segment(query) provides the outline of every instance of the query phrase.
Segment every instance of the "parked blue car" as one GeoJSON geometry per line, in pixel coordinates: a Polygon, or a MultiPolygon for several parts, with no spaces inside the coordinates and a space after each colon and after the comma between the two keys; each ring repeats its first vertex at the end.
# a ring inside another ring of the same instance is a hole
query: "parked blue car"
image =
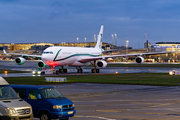
{"type": "Polygon", "coordinates": [[[62,94],[57,91],[54,87],[50,86],[31,85],[11,85],[20,97],[26,101],[32,106],[34,117],[39,117],[40,119],[41,120],[46,120],[57,119],[68,120],[70,116],[71,118],[76,112],[75,108],[74,110],[74,105],[72,101],[67,98],[62,96],[62,94]]]}

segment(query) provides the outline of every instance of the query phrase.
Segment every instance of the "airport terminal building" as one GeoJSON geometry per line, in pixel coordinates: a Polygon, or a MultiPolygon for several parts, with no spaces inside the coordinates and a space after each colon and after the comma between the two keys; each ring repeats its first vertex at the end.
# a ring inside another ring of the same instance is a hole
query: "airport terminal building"
{"type": "MultiPolygon", "coordinates": [[[[42,54],[42,51],[48,47],[53,46],[61,46],[80,47],[94,47],[96,44],[96,42],[78,43],[68,43],[62,42],[64,43],[20,43],[16,44],[6,43],[1,43],[0,46],[1,53],[3,53],[2,51],[3,49],[7,50],[7,52],[26,54],[34,54],[39,55],[37,54],[42,54]]],[[[164,51],[175,51],[180,49],[180,42],[158,42],[154,45],[150,45],[150,47],[148,43],[144,43],[146,44],[144,48],[140,49],[132,49],[132,47],[128,47],[128,48],[124,46],[118,47],[114,45],[107,43],[102,43],[103,49],[106,50],[110,50],[115,49],[115,50],[103,53],[105,54],[104,55],[114,54],[118,54],[137,53],[151,52],[164,51]],[[146,46],[147,45],[149,46],[146,46]]],[[[176,53],[164,54],[155,55],[147,56],[142,56],[145,58],[145,62],[146,61],[167,62],[168,61],[178,62],[180,59],[180,53],[178,52],[174,52],[176,53]]],[[[131,57],[119,58],[113,59],[113,61],[123,62],[128,61],[134,61],[134,60],[136,56],[129,56],[131,57]]],[[[2,54],[1,57],[3,57],[2,54]]]]}
{"type": "MultiPolygon", "coordinates": [[[[77,47],[94,47],[96,44],[96,42],[92,42],[80,43],[67,43],[64,42],[60,43],[16,43],[18,44],[12,43],[14,44],[8,43],[0,43],[0,50],[4,49],[7,50],[16,50],[14,51],[19,50],[43,50],[48,47],[53,46],[62,46],[77,47]]],[[[108,43],[104,43],[103,41],[102,45],[104,49],[105,47],[105,49],[110,47],[112,48],[113,46],[113,48],[116,46],[108,43]]]]}

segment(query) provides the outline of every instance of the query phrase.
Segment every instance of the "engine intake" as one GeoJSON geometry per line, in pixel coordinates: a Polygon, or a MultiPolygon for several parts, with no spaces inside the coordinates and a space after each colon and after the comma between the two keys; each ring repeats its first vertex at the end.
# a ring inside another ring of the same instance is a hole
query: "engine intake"
{"type": "Polygon", "coordinates": [[[107,62],[103,60],[101,60],[97,62],[97,67],[101,68],[105,68],[107,66],[107,62]]]}
{"type": "Polygon", "coordinates": [[[135,61],[137,61],[135,62],[139,64],[144,63],[144,58],[140,56],[139,56],[137,57],[136,57],[135,61]]]}
{"type": "Polygon", "coordinates": [[[47,66],[43,61],[39,61],[41,62],[38,62],[38,67],[46,67],[47,66]]]}
{"type": "Polygon", "coordinates": [[[15,62],[19,65],[21,65],[25,63],[26,61],[27,60],[22,57],[17,57],[15,60],[15,62]]]}

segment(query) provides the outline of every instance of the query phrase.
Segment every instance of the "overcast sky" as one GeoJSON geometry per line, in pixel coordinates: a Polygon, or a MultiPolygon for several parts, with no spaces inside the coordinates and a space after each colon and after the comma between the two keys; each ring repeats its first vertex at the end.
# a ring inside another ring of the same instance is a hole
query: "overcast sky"
{"type": "Polygon", "coordinates": [[[147,33],[148,40],[153,46],[157,42],[180,42],[180,1],[178,0],[0,0],[0,43],[31,43],[35,42],[38,43],[43,42],[50,43],[73,42],[77,42],[77,37],[79,37],[79,42],[84,42],[85,36],[87,42],[94,42],[94,34],[98,35],[101,25],[104,25],[104,29],[103,42],[112,43],[112,38],[111,34],[117,34],[117,45],[120,46],[125,45],[127,38],[129,39],[129,46],[132,46],[134,48],[143,48],[146,40],[145,33],[147,33]]]}

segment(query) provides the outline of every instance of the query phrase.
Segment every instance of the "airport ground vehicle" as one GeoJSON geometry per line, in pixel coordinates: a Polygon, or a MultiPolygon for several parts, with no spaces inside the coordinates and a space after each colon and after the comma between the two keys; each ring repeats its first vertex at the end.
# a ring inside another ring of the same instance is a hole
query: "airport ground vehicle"
{"type": "Polygon", "coordinates": [[[59,74],[59,70],[52,71],[54,70],[51,69],[41,68],[37,68],[37,70],[33,70],[32,73],[34,75],[41,75],[54,74],[59,74]]]}
{"type": "Polygon", "coordinates": [[[41,75],[50,74],[54,74],[52,70],[50,69],[46,70],[40,69],[36,69],[38,70],[33,70],[32,73],[34,75],[41,75]]]}
{"type": "Polygon", "coordinates": [[[60,119],[67,120],[71,117],[76,113],[76,110],[74,109],[74,105],[72,101],[71,101],[67,98],[62,96],[62,94],[57,91],[54,87],[50,86],[31,85],[11,85],[14,89],[19,95],[19,96],[30,104],[31,104],[33,110],[34,116],[34,117],[38,117],[42,120],[60,119]]]}
{"type": "Polygon", "coordinates": [[[18,95],[16,93],[6,80],[1,77],[0,78],[0,120],[18,120],[25,119],[32,120],[33,116],[32,109],[31,105],[29,104],[25,101],[18,97],[18,95]]]}

